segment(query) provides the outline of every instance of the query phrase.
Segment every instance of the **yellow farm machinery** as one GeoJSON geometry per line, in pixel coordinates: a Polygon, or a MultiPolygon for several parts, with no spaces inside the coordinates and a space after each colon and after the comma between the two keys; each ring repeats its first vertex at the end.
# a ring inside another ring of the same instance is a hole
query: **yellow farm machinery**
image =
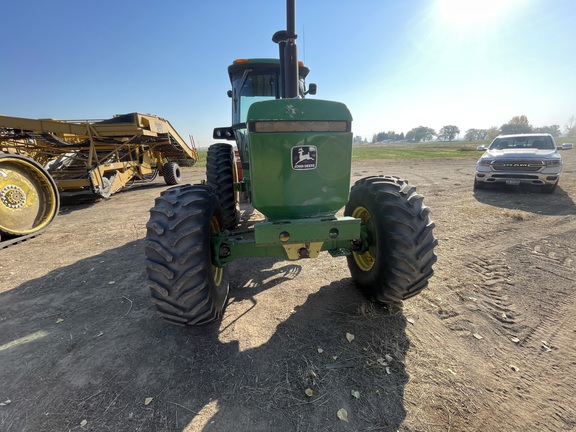
{"type": "Polygon", "coordinates": [[[153,181],[157,175],[163,176],[167,185],[180,184],[181,173],[179,164],[193,165],[198,159],[198,153],[192,140],[189,144],[183,140],[168,121],[156,116],[137,113],[129,113],[98,121],[67,121],[48,119],[34,119],[0,116],[0,248],[39,234],[50,224],[58,212],[61,196],[87,195],[105,198],[136,183],[153,181]]]}

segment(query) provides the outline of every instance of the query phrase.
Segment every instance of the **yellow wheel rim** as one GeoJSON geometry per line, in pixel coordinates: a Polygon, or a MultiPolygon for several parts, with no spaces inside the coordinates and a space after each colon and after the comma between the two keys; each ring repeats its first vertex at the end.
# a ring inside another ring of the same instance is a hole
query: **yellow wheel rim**
{"type": "MultiPolygon", "coordinates": [[[[363,253],[352,252],[355,261],[359,268],[363,271],[367,271],[371,270],[374,265],[376,258],[376,253],[375,249],[371,248],[363,253]]],[[[366,228],[369,234],[371,233],[372,221],[371,215],[366,208],[360,206],[355,208],[351,216],[355,218],[361,219],[362,223],[366,228]]]]}
{"type": "Polygon", "coordinates": [[[56,214],[58,206],[57,192],[47,174],[40,168],[25,159],[9,156],[0,159],[0,230],[11,235],[24,235],[33,233],[42,229],[49,225],[56,214]]]}
{"type": "MultiPolygon", "coordinates": [[[[212,273],[214,282],[217,286],[221,284],[223,276],[224,270],[223,268],[212,265],[212,273]]],[[[220,227],[217,217],[213,216],[210,221],[210,234],[220,233],[220,227]]]]}
{"type": "MultiPolygon", "coordinates": [[[[233,177],[233,181],[234,185],[236,185],[239,181],[239,175],[236,156],[234,156],[233,161],[233,167],[232,171],[233,177]]],[[[237,188],[235,187],[234,188],[234,194],[235,204],[239,204],[239,198],[240,194],[237,188]]]]}

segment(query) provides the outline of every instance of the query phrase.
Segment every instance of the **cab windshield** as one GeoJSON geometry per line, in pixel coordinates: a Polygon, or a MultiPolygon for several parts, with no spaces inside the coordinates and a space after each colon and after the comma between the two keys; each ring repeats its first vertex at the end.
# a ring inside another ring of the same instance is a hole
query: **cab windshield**
{"type": "Polygon", "coordinates": [[[254,74],[249,72],[233,81],[234,105],[234,123],[245,123],[247,114],[249,108],[253,103],[277,98],[279,93],[278,90],[278,77],[276,73],[272,73],[254,74]]]}
{"type": "MultiPolygon", "coordinates": [[[[278,99],[281,97],[279,89],[279,72],[278,68],[268,68],[261,70],[247,69],[241,74],[235,74],[232,84],[233,90],[233,124],[241,124],[246,122],[247,114],[249,108],[253,103],[268,100],[278,99]]],[[[305,97],[305,81],[302,75],[299,78],[299,97],[305,97]]]]}

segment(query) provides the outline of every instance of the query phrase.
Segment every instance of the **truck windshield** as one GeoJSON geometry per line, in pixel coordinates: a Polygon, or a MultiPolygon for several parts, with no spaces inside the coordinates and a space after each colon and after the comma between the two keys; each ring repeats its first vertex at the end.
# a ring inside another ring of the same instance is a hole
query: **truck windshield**
{"type": "Polygon", "coordinates": [[[524,137],[520,136],[521,137],[510,137],[496,138],[490,146],[490,149],[504,150],[507,149],[526,149],[549,150],[555,149],[555,143],[547,136],[528,136],[524,137]]]}

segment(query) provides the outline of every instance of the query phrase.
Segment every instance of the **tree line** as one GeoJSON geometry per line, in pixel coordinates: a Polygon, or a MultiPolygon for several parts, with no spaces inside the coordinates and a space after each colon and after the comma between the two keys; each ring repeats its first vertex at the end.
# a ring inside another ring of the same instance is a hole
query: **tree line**
{"type": "MultiPolygon", "coordinates": [[[[501,134],[536,133],[547,133],[558,138],[561,134],[561,130],[559,125],[542,126],[536,127],[532,126],[525,115],[511,117],[510,121],[498,127],[494,126],[487,129],[469,129],[465,131],[463,139],[469,141],[491,140],[501,134]]],[[[400,141],[417,142],[423,142],[435,140],[444,141],[452,141],[458,137],[461,131],[456,125],[446,125],[441,128],[438,133],[432,128],[424,126],[419,126],[412,129],[405,134],[403,133],[398,134],[394,131],[382,132],[373,135],[372,139],[372,143],[381,142],[396,142],[400,141]]],[[[569,137],[576,137],[576,116],[572,115],[569,119],[564,129],[564,133],[569,137]]],[[[355,143],[368,143],[367,139],[357,136],[353,138],[355,143]]]]}

